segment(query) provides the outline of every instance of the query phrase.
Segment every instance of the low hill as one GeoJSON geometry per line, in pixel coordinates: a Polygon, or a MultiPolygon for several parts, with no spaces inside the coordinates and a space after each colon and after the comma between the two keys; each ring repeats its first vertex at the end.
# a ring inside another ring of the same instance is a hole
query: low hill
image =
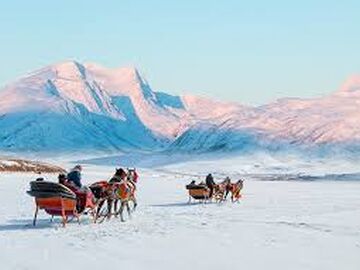
{"type": "Polygon", "coordinates": [[[24,172],[45,173],[62,173],[66,171],[62,168],[58,166],[50,164],[39,162],[27,160],[17,159],[12,159],[0,158],[0,172],[24,172]]]}

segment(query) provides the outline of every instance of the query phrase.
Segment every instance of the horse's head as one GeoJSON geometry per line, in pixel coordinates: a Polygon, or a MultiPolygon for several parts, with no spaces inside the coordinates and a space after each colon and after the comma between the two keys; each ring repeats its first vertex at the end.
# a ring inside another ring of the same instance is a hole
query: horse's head
{"type": "Polygon", "coordinates": [[[115,175],[122,177],[125,175],[126,175],[126,173],[124,169],[120,168],[116,168],[115,173],[115,175]]]}
{"type": "Polygon", "coordinates": [[[243,184],[244,180],[240,179],[239,179],[236,184],[239,188],[241,190],[243,188],[243,184]]]}

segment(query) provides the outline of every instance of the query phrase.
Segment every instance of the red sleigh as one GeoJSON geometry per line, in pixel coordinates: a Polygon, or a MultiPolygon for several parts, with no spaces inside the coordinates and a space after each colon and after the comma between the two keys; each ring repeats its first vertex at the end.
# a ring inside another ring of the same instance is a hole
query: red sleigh
{"type": "Polygon", "coordinates": [[[96,207],[93,196],[91,192],[83,192],[79,190],[72,189],[62,184],[44,181],[34,181],[30,183],[30,189],[27,193],[35,198],[36,209],[34,216],[33,225],[36,226],[37,215],[39,210],[44,210],[48,214],[52,216],[61,216],[63,225],[65,227],[69,217],[75,217],[79,222],[81,214],[89,212],[94,215],[96,207]]]}

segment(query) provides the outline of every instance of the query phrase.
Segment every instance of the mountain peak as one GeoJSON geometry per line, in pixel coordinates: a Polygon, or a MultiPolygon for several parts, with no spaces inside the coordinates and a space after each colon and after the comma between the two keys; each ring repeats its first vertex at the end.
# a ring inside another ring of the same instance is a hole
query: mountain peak
{"type": "MultiPolygon", "coordinates": [[[[117,67],[113,68],[104,66],[100,64],[92,62],[87,62],[82,65],[87,69],[103,73],[120,73],[124,75],[126,74],[130,76],[135,76],[139,75],[139,73],[138,69],[134,66],[117,67]]],[[[78,62],[73,62],[76,63],[78,62]]]]}
{"type": "Polygon", "coordinates": [[[49,67],[59,76],[62,77],[69,77],[71,78],[75,76],[78,76],[84,79],[86,76],[86,70],[84,66],[78,62],[73,60],[67,60],[69,61],[65,61],[57,63],[49,67]]]}
{"type": "Polygon", "coordinates": [[[56,67],[60,68],[63,67],[75,67],[79,65],[81,65],[78,61],[74,60],[70,60],[72,59],[68,60],[65,60],[58,62],[55,63],[50,66],[57,68],[56,67]]]}
{"type": "Polygon", "coordinates": [[[107,90],[109,94],[114,96],[125,95],[129,95],[133,96],[136,93],[140,95],[143,91],[147,92],[150,88],[147,82],[140,74],[137,68],[133,67],[134,66],[115,68],[110,68],[102,66],[97,64],[91,63],[85,63],[84,66],[88,72],[92,75],[103,88],[107,90]]]}

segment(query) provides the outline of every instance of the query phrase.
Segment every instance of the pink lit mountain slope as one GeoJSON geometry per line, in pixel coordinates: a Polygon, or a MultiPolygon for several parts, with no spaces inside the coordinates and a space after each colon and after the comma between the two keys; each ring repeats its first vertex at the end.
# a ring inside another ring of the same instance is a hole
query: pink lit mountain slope
{"type": "Polygon", "coordinates": [[[260,149],[268,151],[277,151],[283,149],[317,149],[321,151],[334,148],[354,152],[360,152],[360,76],[354,76],[348,79],[338,91],[326,97],[309,99],[282,99],[266,105],[255,107],[249,107],[234,103],[226,103],[193,96],[173,96],[165,93],[153,91],[150,85],[135,68],[120,68],[112,69],[90,63],[82,64],[71,60],[46,67],[29,74],[6,86],[0,92],[0,149],[7,151],[61,151],[78,149],[110,151],[133,149],[184,151],[188,152],[248,150],[260,149]]]}
{"type": "Polygon", "coordinates": [[[82,64],[72,61],[68,61],[46,67],[29,74],[0,90],[0,149],[22,151],[37,151],[83,149],[116,150],[127,148],[156,149],[165,147],[200,119],[208,119],[225,113],[242,109],[244,107],[234,104],[227,104],[196,97],[179,97],[152,91],[151,87],[135,68],[126,68],[110,69],[94,64],[82,64]]]}
{"type": "Polygon", "coordinates": [[[171,147],[175,150],[197,151],[222,150],[246,150],[263,149],[275,151],[292,149],[315,150],[321,153],[328,153],[333,150],[360,153],[360,76],[353,76],[346,81],[340,90],[326,97],[310,99],[283,99],[263,106],[250,108],[230,114],[226,114],[214,121],[200,121],[175,140],[171,147]]]}

